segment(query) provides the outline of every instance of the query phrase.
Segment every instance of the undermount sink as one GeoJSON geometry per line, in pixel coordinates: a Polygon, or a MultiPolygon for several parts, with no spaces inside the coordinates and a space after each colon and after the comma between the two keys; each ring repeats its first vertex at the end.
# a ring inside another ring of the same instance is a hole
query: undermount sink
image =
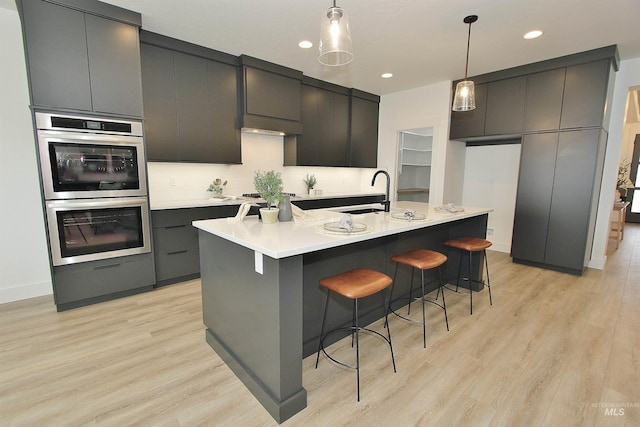
{"type": "Polygon", "coordinates": [[[348,210],[340,211],[341,213],[350,214],[358,214],[373,213],[384,212],[384,208],[375,208],[369,207],[367,208],[360,208],[348,210]]]}

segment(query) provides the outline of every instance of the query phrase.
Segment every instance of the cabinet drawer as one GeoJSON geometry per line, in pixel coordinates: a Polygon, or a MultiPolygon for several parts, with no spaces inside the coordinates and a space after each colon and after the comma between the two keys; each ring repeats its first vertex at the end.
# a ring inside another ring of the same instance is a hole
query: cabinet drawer
{"type": "Polygon", "coordinates": [[[197,247],[190,250],[175,251],[167,253],[156,253],[156,277],[159,284],[164,281],[185,276],[190,276],[199,274],[200,270],[199,259],[199,251],[197,247]]]}
{"type": "Polygon", "coordinates": [[[197,229],[191,225],[180,225],[176,226],[163,228],[153,230],[154,246],[154,251],[159,254],[163,254],[186,250],[190,250],[198,247],[198,236],[197,229]]]}
{"type": "Polygon", "coordinates": [[[55,303],[59,305],[145,287],[152,287],[155,282],[153,263],[153,258],[151,254],[143,254],[126,257],[54,267],[54,287],[55,303]]]}
{"type": "Polygon", "coordinates": [[[151,212],[152,228],[160,228],[184,225],[191,225],[192,221],[208,219],[222,218],[235,216],[240,205],[225,205],[223,206],[210,207],[190,208],[178,209],[156,210],[151,212]]]}

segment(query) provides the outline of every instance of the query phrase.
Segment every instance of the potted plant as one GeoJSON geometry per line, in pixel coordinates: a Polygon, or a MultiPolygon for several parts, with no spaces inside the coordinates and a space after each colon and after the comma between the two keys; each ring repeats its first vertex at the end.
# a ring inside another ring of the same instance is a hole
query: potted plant
{"type": "Polygon", "coordinates": [[[627,159],[620,163],[619,167],[616,187],[619,193],[621,201],[626,201],[628,188],[634,188],[634,183],[630,179],[630,174],[631,162],[627,159]]]}
{"type": "Polygon", "coordinates": [[[317,182],[315,177],[312,173],[311,175],[307,174],[305,179],[303,179],[303,181],[307,187],[307,191],[309,195],[312,195],[313,190],[317,182]]]}
{"type": "Polygon", "coordinates": [[[282,199],[283,184],[282,181],[281,174],[272,170],[264,172],[258,171],[255,172],[254,179],[254,185],[257,192],[260,196],[267,204],[267,208],[261,208],[260,211],[263,223],[273,223],[277,222],[279,210],[276,206],[278,202],[282,199]]]}
{"type": "Polygon", "coordinates": [[[216,196],[220,197],[222,195],[224,188],[227,184],[226,180],[223,182],[220,178],[216,178],[209,186],[207,189],[207,191],[212,193],[212,196],[216,196]]]}

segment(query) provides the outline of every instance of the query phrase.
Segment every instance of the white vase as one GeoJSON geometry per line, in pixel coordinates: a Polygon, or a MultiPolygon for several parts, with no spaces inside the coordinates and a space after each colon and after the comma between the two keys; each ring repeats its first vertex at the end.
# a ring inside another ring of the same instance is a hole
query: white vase
{"type": "Polygon", "coordinates": [[[279,208],[270,208],[272,209],[265,208],[261,208],[260,211],[261,216],[263,224],[271,224],[276,223],[278,222],[278,218],[279,208]]]}

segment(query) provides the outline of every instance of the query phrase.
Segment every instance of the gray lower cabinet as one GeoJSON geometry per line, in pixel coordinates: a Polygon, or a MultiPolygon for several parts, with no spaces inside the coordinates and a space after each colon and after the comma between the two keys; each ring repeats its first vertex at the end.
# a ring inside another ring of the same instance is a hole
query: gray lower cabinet
{"type": "Polygon", "coordinates": [[[58,311],[74,308],[140,292],[151,290],[155,282],[154,265],[154,259],[151,253],[143,254],[81,263],[62,266],[53,267],[53,286],[55,303],[58,311]]]}
{"type": "Polygon", "coordinates": [[[191,225],[193,221],[207,219],[221,218],[233,216],[237,213],[238,205],[231,205],[227,206],[160,210],[151,211],[152,232],[154,248],[154,254],[156,269],[156,287],[192,279],[200,276],[200,262],[197,230],[191,225]]]}
{"type": "Polygon", "coordinates": [[[602,171],[607,134],[603,129],[588,129],[573,131],[525,135],[522,144],[520,171],[516,204],[511,255],[514,261],[544,267],[575,274],[581,274],[589,258],[602,171]]]}
{"type": "Polygon", "coordinates": [[[41,107],[95,112],[138,117],[143,116],[138,29],[141,19],[139,14],[91,0],[84,2],[82,6],[85,10],[79,10],[76,4],[65,7],[66,0],[53,2],[38,0],[19,0],[27,58],[32,102],[34,106],[41,107]],[[115,19],[107,18],[111,12],[115,19]]]}
{"type": "Polygon", "coordinates": [[[238,127],[238,98],[236,58],[228,55],[155,34],[143,31],[141,35],[142,85],[145,104],[145,137],[147,148],[147,158],[151,161],[195,162],[236,164],[241,163],[240,131],[238,127]]]}

